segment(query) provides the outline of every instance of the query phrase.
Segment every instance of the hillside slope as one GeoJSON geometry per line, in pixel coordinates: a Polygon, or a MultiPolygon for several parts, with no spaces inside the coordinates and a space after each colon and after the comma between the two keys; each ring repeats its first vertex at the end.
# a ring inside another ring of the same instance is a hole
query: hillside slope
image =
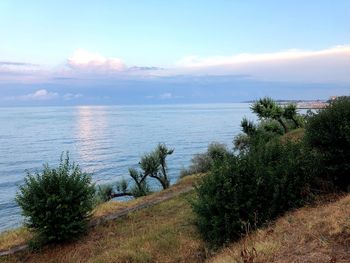
{"type": "MultiPolygon", "coordinates": [[[[91,229],[87,235],[69,244],[46,247],[41,252],[33,253],[28,251],[5,257],[0,257],[0,262],[61,262],[122,262],[190,262],[226,263],[237,262],[249,263],[286,262],[306,262],[329,263],[350,262],[350,194],[331,202],[303,208],[288,213],[266,227],[251,233],[246,237],[213,254],[201,239],[195,225],[195,216],[192,212],[189,202],[194,196],[194,192],[190,191],[150,207],[134,212],[123,218],[100,225],[91,229]]],[[[99,207],[95,212],[96,216],[107,215],[113,212],[158,198],[168,192],[163,192],[133,201],[124,203],[114,202],[109,202],[99,207]]],[[[169,189],[170,192],[177,191],[193,184],[199,178],[193,175],[185,178],[178,184],[169,189]]]]}
{"type": "Polygon", "coordinates": [[[350,262],[350,194],[331,203],[310,207],[305,207],[288,213],[266,228],[258,230],[239,241],[224,249],[216,256],[207,262],[214,263],[245,262],[249,263],[272,262],[300,262],[331,263],[350,262]]]}
{"type": "MultiPolygon", "coordinates": [[[[153,206],[129,213],[126,217],[107,222],[91,229],[87,235],[70,244],[51,246],[45,248],[41,251],[34,253],[27,251],[4,257],[0,257],[0,262],[57,262],[61,263],[70,262],[189,262],[203,262],[206,252],[205,244],[200,239],[196,229],[194,217],[188,200],[193,198],[193,191],[182,193],[182,189],[186,189],[197,180],[198,176],[188,176],[169,189],[152,195],[127,202],[108,202],[98,207],[94,216],[103,216],[120,211],[120,209],[131,208],[137,205],[149,203],[171,193],[180,193],[176,197],[162,202],[153,206]]],[[[18,238],[18,234],[9,236],[18,238]]],[[[17,242],[6,242],[14,244],[17,242]]]]}

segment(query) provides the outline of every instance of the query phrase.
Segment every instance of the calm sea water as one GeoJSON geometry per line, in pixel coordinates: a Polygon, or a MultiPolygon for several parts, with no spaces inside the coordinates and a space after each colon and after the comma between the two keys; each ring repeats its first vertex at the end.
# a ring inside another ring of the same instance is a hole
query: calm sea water
{"type": "Polygon", "coordinates": [[[24,221],[14,200],[18,187],[23,181],[26,169],[33,171],[42,168],[42,164],[46,162],[53,166],[57,164],[61,153],[68,150],[72,159],[80,164],[83,170],[92,173],[94,182],[99,184],[116,182],[123,177],[128,178],[128,167],[137,166],[140,156],[144,153],[151,150],[160,142],[164,142],[170,147],[176,148],[174,154],[168,157],[171,181],[176,181],[182,168],[188,165],[192,156],[197,153],[205,151],[208,144],[213,141],[224,143],[231,147],[233,138],[240,130],[239,124],[243,116],[254,118],[250,112],[248,104],[211,104],[207,105],[144,106],[90,106],[66,107],[0,108],[0,232],[20,225],[24,221]]]}

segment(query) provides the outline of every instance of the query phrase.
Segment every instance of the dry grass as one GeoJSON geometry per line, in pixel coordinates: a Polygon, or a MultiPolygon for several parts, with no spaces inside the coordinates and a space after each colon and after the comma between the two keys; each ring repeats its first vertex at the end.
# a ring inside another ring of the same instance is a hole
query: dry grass
{"type": "Polygon", "coordinates": [[[215,257],[208,261],[212,263],[245,262],[255,263],[268,262],[313,262],[317,263],[344,262],[350,262],[350,194],[335,202],[317,206],[318,207],[305,207],[293,212],[288,213],[266,228],[258,230],[239,241],[224,249],[215,257]],[[245,257],[240,252],[245,251],[251,252],[255,250],[252,262],[245,257]]]}
{"type": "MultiPolygon", "coordinates": [[[[244,263],[291,262],[340,263],[350,262],[350,195],[337,199],[331,198],[334,202],[320,203],[316,206],[303,208],[288,213],[266,227],[255,231],[224,249],[211,258],[207,247],[201,240],[194,224],[195,219],[188,202],[193,196],[194,192],[188,192],[149,208],[135,212],[124,218],[91,229],[87,235],[72,243],[63,245],[48,247],[37,253],[25,252],[8,257],[0,258],[0,262],[102,262],[198,262],[223,263],[240,262],[244,263]]],[[[199,177],[186,177],[178,184],[166,191],[177,191],[193,184],[199,177]]],[[[112,202],[99,208],[99,216],[121,208],[128,204],[116,204],[112,202]]],[[[163,196],[166,192],[152,195],[139,200],[128,202],[131,206],[163,196]]],[[[11,234],[16,238],[15,233],[11,234]]]]}
{"type": "Polygon", "coordinates": [[[192,193],[187,193],[170,200],[149,208],[133,213],[127,217],[92,229],[88,234],[77,241],[70,244],[49,247],[38,253],[25,252],[9,257],[3,259],[3,262],[65,262],[200,262],[204,260],[205,254],[205,246],[200,240],[194,223],[194,219],[187,198],[190,198],[192,193]]]}
{"type": "MultiPolygon", "coordinates": [[[[194,217],[188,199],[192,197],[193,192],[182,194],[179,196],[150,208],[147,208],[131,214],[128,217],[99,226],[90,230],[88,234],[75,242],[63,245],[48,247],[37,253],[25,252],[0,259],[0,262],[112,262],[203,262],[206,255],[206,249],[205,245],[199,238],[194,222],[194,217]]],[[[199,177],[195,176],[187,177],[167,191],[177,191],[191,185],[199,177]]],[[[99,213],[103,214],[109,211],[115,212],[114,208],[125,207],[125,205],[110,204],[109,206],[101,208],[99,213]]],[[[162,192],[142,199],[144,200],[131,201],[131,205],[155,198],[166,193],[162,192]]]]}
{"type": "Polygon", "coordinates": [[[288,141],[297,142],[301,141],[305,133],[305,129],[301,128],[300,128],[293,130],[285,134],[281,137],[281,141],[284,142],[288,141]]]}
{"type": "MultiPolygon", "coordinates": [[[[95,208],[93,212],[93,218],[99,218],[126,208],[131,208],[143,203],[154,200],[160,198],[169,193],[178,191],[184,188],[192,186],[203,174],[194,175],[185,177],[165,191],[157,192],[151,195],[128,201],[127,202],[111,201],[104,203],[95,208]]],[[[8,231],[1,233],[0,238],[0,250],[10,249],[9,248],[27,243],[31,239],[32,235],[25,227],[22,227],[17,229],[8,231]]]]}
{"type": "Polygon", "coordinates": [[[24,227],[22,227],[17,229],[8,231],[5,232],[0,235],[0,250],[2,250],[7,249],[16,245],[22,244],[27,242],[31,237],[31,233],[24,227]]]}
{"type": "Polygon", "coordinates": [[[102,204],[97,207],[93,212],[93,217],[97,218],[103,216],[116,212],[119,210],[127,208],[131,208],[141,204],[161,198],[166,195],[170,193],[176,192],[185,188],[193,185],[199,178],[203,176],[203,174],[196,174],[198,175],[187,176],[183,178],[177,183],[173,185],[168,189],[160,192],[156,192],[150,195],[125,202],[114,201],[110,201],[102,204]]]}

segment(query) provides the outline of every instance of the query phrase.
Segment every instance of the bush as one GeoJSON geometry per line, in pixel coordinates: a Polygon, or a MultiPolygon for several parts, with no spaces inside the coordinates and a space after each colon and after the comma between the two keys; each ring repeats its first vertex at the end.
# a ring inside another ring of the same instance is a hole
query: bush
{"type": "Polygon", "coordinates": [[[60,164],[57,168],[51,169],[46,163],[42,172],[33,174],[28,172],[24,184],[20,187],[16,197],[16,201],[22,209],[22,213],[27,219],[26,223],[28,227],[34,231],[39,239],[44,243],[53,242],[60,242],[72,239],[85,232],[87,228],[88,219],[93,208],[95,187],[91,182],[91,176],[82,172],[79,166],[75,164],[71,164],[67,153],[65,159],[61,156],[60,164]]]}
{"type": "Polygon", "coordinates": [[[227,149],[226,145],[217,142],[213,142],[209,144],[209,145],[206,152],[204,153],[194,155],[194,156],[191,160],[191,165],[186,169],[182,169],[180,173],[180,178],[182,178],[188,175],[190,175],[200,173],[204,173],[208,172],[211,168],[215,160],[218,159],[222,158],[229,153],[228,149],[227,149]]]}
{"type": "Polygon", "coordinates": [[[331,181],[338,188],[345,190],[350,186],[350,97],[340,97],[331,102],[327,108],[319,111],[318,114],[310,115],[307,119],[305,138],[308,145],[317,150],[322,161],[324,172],[322,175],[324,179],[331,181]]]}
{"type": "Polygon", "coordinates": [[[272,219],[290,209],[301,205],[308,198],[308,184],[314,172],[314,162],[313,157],[308,155],[301,143],[294,143],[288,142],[282,145],[278,139],[266,143],[261,141],[250,148],[249,152],[239,155],[228,155],[214,164],[211,171],[196,188],[198,197],[192,204],[194,211],[197,215],[197,222],[199,230],[205,240],[216,246],[240,237],[246,230],[246,225],[258,226],[272,219]]]}
{"type": "Polygon", "coordinates": [[[101,203],[109,201],[112,198],[113,194],[113,186],[110,184],[105,184],[103,185],[98,185],[95,192],[95,201],[96,205],[101,203]]]}

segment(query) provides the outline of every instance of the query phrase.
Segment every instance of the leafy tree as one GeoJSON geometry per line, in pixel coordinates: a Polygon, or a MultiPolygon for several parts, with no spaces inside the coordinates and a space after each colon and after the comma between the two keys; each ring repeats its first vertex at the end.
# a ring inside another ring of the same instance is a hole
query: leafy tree
{"type": "MultiPolygon", "coordinates": [[[[134,186],[131,189],[129,194],[127,195],[131,195],[135,197],[145,196],[149,194],[151,192],[148,184],[146,180],[148,174],[140,172],[133,168],[129,168],[129,173],[134,182],[134,186]]],[[[125,193],[127,188],[127,184],[125,180],[122,180],[118,187],[120,187],[121,191],[125,193]]]]}
{"type": "Polygon", "coordinates": [[[159,180],[163,187],[164,190],[170,186],[170,182],[167,173],[168,169],[166,161],[167,156],[173,154],[174,150],[175,149],[169,149],[165,144],[161,143],[160,145],[159,143],[155,151],[156,155],[158,156],[158,160],[160,164],[160,172],[159,174],[157,179],[159,180]]]}
{"type": "Polygon", "coordinates": [[[148,195],[151,191],[147,179],[152,178],[156,179],[161,185],[163,189],[167,189],[170,185],[170,181],[168,175],[168,169],[166,160],[167,156],[171,155],[174,151],[174,149],[169,149],[164,143],[159,143],[156,148],[152,152],[144,154],[141,158],[139,165],[140,165],[141,172],[134,168],[129,168],[129,174],[133,182],[131,186],[129,184],[126,180],[123,180],[117,184],[116,191],[105,191],[105,196],[103,192],[99,193],[104,196],[104,200],[109,200],[116,197],[129,196],[138,197],[148,195]]]}
{"type": "Polygon", "coordinates": [[[109,199],[119,197],[125,196],[129,196],[138,197],[145,196],[151,193],[151,191],[147,182],[147,174],[137,171],[137,169],[133,168],[129,168],[129,174],[132,179],[133,183],[131,187],[129,187],[129,183],[124,179],[117,183],[116,188],[116,192],[112,192],[109,199]]]}
{"type": "Polygon", "coordinates": [[[277,104],[274,100],[268,97],[267,97],[260,99],[254,103],[251,107],[251,110],[255,113],[256,113],[260,120],[261,119],[273,119],[277,121],[281,124],[283,128],[285,133],[289,131],[287,125],[283,119],[283,115],[284,111],[282,107],[277,104]]]}
{"type": "Polygon", "coordinates": [[[265,141],[273,138],[277,135],[281,135],[284,134],[284,131],[280,124],[275,120],[272,119],[262,120],[257,124],[255,124],[251,121],[248,121],[245,117],[241,123],[243,133],[236,135],[233,141],[234,145],[234,149],[240,152],[247,152],[251,144],[255,142],[257,137],[259,141],[263,139],[265,141]]]}
{"type": "Polygon", "coordinates": [[[295,128],[298,128],[302,126],[302,124],[300,120],[300,118],[298,118],[297,109],[295,104],[289,104],[284,107],[283,117],[286,119],[288,119],[292,120],[295,126],[295,128]]]}
{"type": "Polygon", "coordinates": [[[56,168],[51,168],[46,163],[43,170],[34,174],[28,172],[23,185],[19,187],[19,190],[16,196],[16,200],[18,204],[22,209],[22,213],[25,217],[27,226],[36,233],[36,237],[44,243],[53,242],[61,242],[75,238],[87,230],[87,224],[93,208],[95,190],[94,186],[91,182],[91,176],[81,171],[80,167],[74,163],[71,163],[67,152],[65,158],[61,154],[60,165],[56,168]]]}
{"type": "Polygon", "coordinates": [[[244,133],[249,136],[255,134],[257,130],[257,128],[253,121],[251,121],[244,117],[241,122],[241,126],[244,133]]]}

